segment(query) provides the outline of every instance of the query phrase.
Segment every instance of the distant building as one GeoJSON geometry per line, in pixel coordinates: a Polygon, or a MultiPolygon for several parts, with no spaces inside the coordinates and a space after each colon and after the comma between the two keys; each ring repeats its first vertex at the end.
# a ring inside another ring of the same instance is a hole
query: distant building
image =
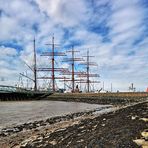
{"type": "Polygon", "coordinates": [[[129,85],[129,91],[131,92],[135,92],[136,90],[136,88],[135,88],[133,83],[132,82],[130,87],[129,85]]]}

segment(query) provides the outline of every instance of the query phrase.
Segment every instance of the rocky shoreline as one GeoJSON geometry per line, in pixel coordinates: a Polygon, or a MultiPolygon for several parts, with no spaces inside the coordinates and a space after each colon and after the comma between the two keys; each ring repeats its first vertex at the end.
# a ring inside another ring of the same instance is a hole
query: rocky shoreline
{"type": "Polygon", "coordinates": [[[105,110],[109,108],[111,108],[111,106],[109,107],[102,107],[98,109],[90,110],[91,111],[80,112],[69,114],[62,116],[58,116],[49,118],[45,120],[41,120],[27,123],[22,124],[12,127],[2,128],[0,131],[0,137],[5,137],[13,134],[16,133],[29,130],[35,130],[33,129],[37,130],[37,128],[48,126],[52,125],[53,124],[57,124],[55,123],[66,121],[73,120],[77,118],[91,115],[97,111],[97,112],[105,109],[105,110]]]}
{"type": "Polygon", "coordinates": [[[66,147],[73,148],[85,147],[92,148],[96,147],[101,148],[107,147],[132,148],[140,147],[143,143],[147,146],[147,142],[148,138],[147,134],[148,126],[147,122],[148,118],[148,101],[143,101],[145,102],[131,104],[127,106],[114,107],[111,109],[107,108],[100,116],[101,110],[96,110],[71,114],[60,117],[60,116],[44,120],[27,123],[10,128],[6,128],[1,130],[0,135],[0,147],[5,148],[11,147],[18,148],[20,147],[25,148],[47,147],[64,148],[66,147]],[[141,139],[140,144],[136,141],[141,139]],[[144,137],[143,132],[146,133],[144,137]]]}

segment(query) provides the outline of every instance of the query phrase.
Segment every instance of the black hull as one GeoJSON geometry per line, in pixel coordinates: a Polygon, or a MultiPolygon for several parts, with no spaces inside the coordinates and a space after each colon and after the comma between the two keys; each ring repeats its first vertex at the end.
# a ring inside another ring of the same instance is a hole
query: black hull
{"type": "Polygon", "coordinates": [[[53,93],[49,93],[45,92],[47,93],[43,92],[0,92],[0,101],[10,101],[25,100],[39,100],[48,96],[52,94],[53,93]]]}

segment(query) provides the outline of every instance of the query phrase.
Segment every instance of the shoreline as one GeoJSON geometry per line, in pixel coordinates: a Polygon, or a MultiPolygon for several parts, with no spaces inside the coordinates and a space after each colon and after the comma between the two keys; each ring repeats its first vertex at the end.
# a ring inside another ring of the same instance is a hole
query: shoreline
{"type": "MultiPolygon", "coordinates": [[[[6,134],[6,136],[1,136],[0,147],[16,147],[14,148],[23,147],[46,147],[48,143],[48,147],[74,147],[79,146],[83,147],[88,146],[108,146],[108,143],[112,143],[111,147],[113,146],[119,145],[122,147],[123,143],[126,146],[130,147],[134,146],[135,147],[138,145],[132,140],[140,138],[140,132],[141,132],[148,128],[145,121],[139,120],[142,118],[147,118],[148,110],[147,111],[148,101],[136,103],[130,105],[117,107],[113,110],[106,113],[100,114],[95,114],[96,110],[85,112],[70,114],[60,117],[55,117],[48,119],[45,121],[38,121],[23,125],[27,128],[24,130],[12,132],[10,129],[10,134],[6,134]],[[110,137],[112,135],[114,138],[114,132],[118,135],[115,139],[110,137]],[[101,139],[105,139],[102,141],[98,140],[97,133],[101,139]],[[132,121],[134,121],[133,125],[129,126],[132,121]],[[110,140],[106,137],[109,133],[110,140]],[[137,113],[137,109],[142,111],[137,113]],[[114,144],[110,141],[114,140],[114,144]],[[126,126],[130,129],[127,130],[126,126]],[[131,134],[132,129],[134,132],[131,134]],[[110,135],[111,130],[113,133],[110,135]],[[130,135],[133,139],[129,138],[130,135]],[[45,124],[47,121],[49,124],[45,124]],[[125,124],[122,126],[122,122],[125,124]],[[121,134],[123,133],[125,132],[125,135],[121,134]],[[126,140],[122,141],[122,138],[126,140]],[[88,138],[86,140],[85,136],[88,138]],[[96,141],[101,141],[97,143],[96,141]],[[128,136],[126,132],[128,132],[128,136]],[[101,135],[98,133],[102,133],[101,135]],[[121,125],[121,127],[118,126],[121,125]],[[79,141],[78,139],[79,136],[79,141]]],[[[21,129],[21,125],[19,128],[21,129]]]]}
{"type": "Polygon", "coordinates": [[[63,94],[55,93],[43,99],[53,101],[55,100],[56,101],[76,102],[82,102],[92,104],[112,105],[117,106],[125,106],[132,103],[136,103],[141,102],[147,100],[148,96],[147,97],[148,93],[81,93],[71,93],[63,94]]]}
{"type": "Polygon", "coordinates": [[[68,113],[60,116],[60,115],[55,116],[47,118],[40,120],[36,120],[28,122],[18,124],[14,126],[14,125],[1,128],[0,131],[0,137],[5,137],[13,134],[16,133],[28,130],[32,130],[42,126],[46,126],[57,123],[58,122],[73,120],[78,119],[76,118],[80,118],[84,116],[91,116],[89,115],[93,116],[95,113],[99,114],[108,112],[109,109],[111,111],[117,109],[117,108],[112,106],[106,105],[108,106],[102,106],[98,108],[86,110],[85,111],[81,111],[72,113],[68,113]]]}

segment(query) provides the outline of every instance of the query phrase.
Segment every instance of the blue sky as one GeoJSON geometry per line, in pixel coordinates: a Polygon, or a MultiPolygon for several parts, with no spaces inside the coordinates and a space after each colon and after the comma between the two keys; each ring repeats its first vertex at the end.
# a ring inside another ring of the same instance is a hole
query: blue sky
{"type": "MultiPolygon", "coordinates": [[[[51,37],[53,32],[57,43],[61,44],[60,50],[64,50],[69,49],[73,44],[77,50],[81,51],[77,56],[84,56],[89,48],[90,53],[96,56],[91,60],[97,62],[98,68],[92,70],[92,72],[96,72],[100,74],[99,80],[102,82],[96,87],[100,88],[104,80],[106,89],[110,89],[110,83],[112,83],[114,91],[119,90],[124,91],[128,90],[130,83],[134,83],[137,90],[145,90],[148,85],[148,17],[148,0],[71,0],[0,0],[0,74],[0,78],[4,78],[6,81],[0,81],[0,84],[14,85],[18,82],[19,73],[26,70],[23,60],[32,65],[32,53],[33,49],[32,42],[34,35],[37,39],[38,65],[48,65],[47,58],[43,59],[39,56],[41,52],[47,50],[46,43],[51,42],[51,37]]],[[[68,65],[63,63],[65,68],[68,65]]]]}

